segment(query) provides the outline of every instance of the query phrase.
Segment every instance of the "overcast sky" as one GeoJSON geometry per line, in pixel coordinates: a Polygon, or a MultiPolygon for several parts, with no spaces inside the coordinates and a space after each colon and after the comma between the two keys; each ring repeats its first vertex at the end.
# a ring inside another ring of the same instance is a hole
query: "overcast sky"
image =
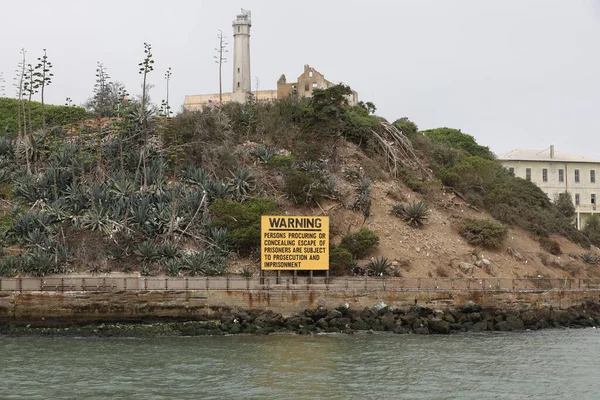
{"type": "MultiPolygon", "coordinates": [[[[217,67],[213,60],[217,31],[221,28],[232,45],[232,21],[242,7],[252,11],[251,48],[251,72],[260,89],[275,89],[277,80],[283,72],[291,82],[301,73],[304,64],[309,64],[324,74],[327,79],[348,84],[358,91],[361,100],[375,102],[380,115],[391,121],[406,115],[423,129],[445,126],[462,129],[499,155],[516,148],[542,150],[554,144],[557,150],[600,159],[600,0],[437,0],[263,1],[143,0],[30,0],[26,2],[3,0],[0,22],[0,71],[5,75],[7,95],[14,96],[12,80],[22,46],[26,49],[28,61],[33,63],[45,47],[54,66],[54,80],[47,92],[47,103],[63,104],[68,95],[79,105],[92,95],[96,62],[103,62],[113,80],[123,81],[131,94],[140,93],[141,79],[137,72],[137,63],[143,59],[143,42],[152,43],[156,70],[150,75],[153,102],[159,103],[165,96],[164,71],[172,66],[171,103],[179,109],[185,95],[218,92],[217,67]]],[[[224,91],[230,91],[232,84],[232,63],[230,59],[224,68],[224,91]]]]}

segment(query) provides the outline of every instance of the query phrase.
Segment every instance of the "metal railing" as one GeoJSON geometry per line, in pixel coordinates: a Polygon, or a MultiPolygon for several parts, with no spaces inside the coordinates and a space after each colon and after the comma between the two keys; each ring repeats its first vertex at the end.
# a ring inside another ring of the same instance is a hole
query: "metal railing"
{"type": "Polygon", "coordinates": [[[194,291],[217,290],[237,291],[258,290],[311,290],[386,291],[395,292],[418,291],[422,292],[445,291],[524,292],[549,291],[600,291],[600,279],[502,278],[427,278],[341,277],[266,277],[262,278],[224,277],[106,277],[89,276],[91,277],[34,277],[0,278],[0,292],[129,292],[152,291],[194,291]]]}

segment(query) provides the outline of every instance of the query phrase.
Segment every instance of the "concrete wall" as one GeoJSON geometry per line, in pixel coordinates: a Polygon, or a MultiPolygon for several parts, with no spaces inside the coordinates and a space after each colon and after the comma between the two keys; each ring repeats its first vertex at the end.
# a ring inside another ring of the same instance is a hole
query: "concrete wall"
{"type": "Polygon", "coordinates": [[[465,291],[397,292],[377,290],[340,290],[218,290],[94,293],[71,292],[67,293],[0,293],[0,323],[28,323],[42,325],[64,324],[72,322],[119,321],[154,319],[209,320],[217,313],[238,309],[271,310],[287,316],[301,312],[305,309],[320,306],[334,308],[345,302],[358,309],[375,306],[381,300],[389,306],[408,307],[416,303],[435,309],[457,308],[471,300],[485,307],[494,307],[506,309],[521,309],[542,306],[550,306],[563,309],[587,301],[600,301],[600,290],[578,291],[561,291],[557,290],[521,293],[465,291]]]}

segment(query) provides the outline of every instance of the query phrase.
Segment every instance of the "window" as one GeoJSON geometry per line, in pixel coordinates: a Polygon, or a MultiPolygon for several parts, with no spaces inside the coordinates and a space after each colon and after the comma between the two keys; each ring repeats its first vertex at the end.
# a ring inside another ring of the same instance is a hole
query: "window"
{"type": "Polygon", "coordinates": [[[595,183],[595,170],[590,170],[590,181],[591,183],[595,183]]]}
{"type": "Polygon", "coordinates": [[[564,169],[560,169],[558,170],[559,176],[559,182],[564,182],[564,169]]]}
{"type": "Polygon", "coordinates": [[[239,73],[240,73],[240,69],[238,66],[237,71],[239,73]]]}
{"type": "Polygon", "coordinates": [[[542,180],[543,182],[547,182],[548,180],[548,169],[544,168],[543,170],[542,168],[542,180]]]}
{"type": "Polygon", "coordinates": [[[580,181],[580,171],[579,169],[575,169],[574,172],[574,179],[575,183],[579,183],[580,181]]]}
{"type": "Polygon", "coordinates": [[[240,82],[237,82],[237,86],[239,89],[240,85],[240,82]]]}
{"type": "Polygon", "coordinates": [[[308,77],[313,77],[313,72],[311,71],[309,71],[308,77]]]}
{"type": "Polygon", "coordinates": [[[531,168],[526,168],[526,180],[531,181],[531,168]]]}
{"type": "Polygon", "coordinates": [[[313,89],[318,87],[317,84],[317,82],[313,82],[312,85],[313,89]]]}
{"type": "Polygon", "coordinates": [[[514,167],[509,167],[508,172],[512,175],[514,176],[514,167]]]}
{"type": "Polygon", "coordinates": [[[308,83],[306,83],[305,86],[305,92],[308,92],[310,89],[310,87],[308,83]]]}
{"type": "Polygon", "coordinates": [[[594,211],[596,208],[596,196],[595,194],[591,194],[591,204],[594,211]]]}
{"type": "Polygon", "coordinates": [[[237,27],[237,32],[240,32],[240,26],[237,27]]]}
{"type": "Polygon", "coordinates": [[[580,195],[581,194],[577,193],[575,195],[575,206],[579,206],[580,204],[580,195]]]}

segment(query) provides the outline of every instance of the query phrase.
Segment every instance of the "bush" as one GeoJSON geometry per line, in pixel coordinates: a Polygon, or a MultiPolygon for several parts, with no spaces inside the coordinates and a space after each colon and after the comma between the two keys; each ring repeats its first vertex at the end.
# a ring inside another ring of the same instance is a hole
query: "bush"
{"type": "Polygon", "coordinates": [[[342,238],[340,245],[343,248],[347,250],[356,258],[363,258],[372,252],[379,243],[380,239],[378,235],[366,228],[362,228],[356,233],[347,235],[342,238]]]}
{"type": "Polygon", "coordinates": [[[546,237],[541,237],[539,240],[541,247],[546,251],[553,255],[558,255],[562,254],[562,252],[559,244],[556,240],[550,239],[546,237]]]}
{"type": "Polygon", "coordinates": [[[482,246],[489,248],[496,248],[500,247],[507,236],[508,232],[507,228],[501,224],[489,220],[481,219],[465,219],[460,228],[460,235],[464,237],[471,245],[482,246]]]}
{"type": "Polygon", "coordinates": [[[346,249],[342,247],[338,246],[333,246],[330,248],[329,259],[329,270],[332,275],[337,276],[341,276],[345,275],[349,272],[351,267],[353,263],[353,257],[351,253],[346,249]]]}
{"type": "Polygon", "coordinates": [[[392,264],[387,257],[378,257],[373,259],[368,263],[367,267],[369,275],[376,276],[386,276],[390,273],[388,271],[392,264]]]}
{"type": "Polygon", "coordinates": [[[234,249],[242,253],[247,254],[260,245],[260,238],[261,216],[273,214],[278,212],[278,207],[274,200],[265,198],[253,198],[241,203],[224,199],[218,199],[210,206],[210,210],[214,227],[219,228],[226,228],[229,241],[234,249]]]}
{"type": "Polygon", "coordinates": [[[309,205],[319,201],[323,198],[323,189],[319,178],[314,173],[292,170],[286,176],[283,190],[286,195],[297,204],[304,204],[309,205]]]}

